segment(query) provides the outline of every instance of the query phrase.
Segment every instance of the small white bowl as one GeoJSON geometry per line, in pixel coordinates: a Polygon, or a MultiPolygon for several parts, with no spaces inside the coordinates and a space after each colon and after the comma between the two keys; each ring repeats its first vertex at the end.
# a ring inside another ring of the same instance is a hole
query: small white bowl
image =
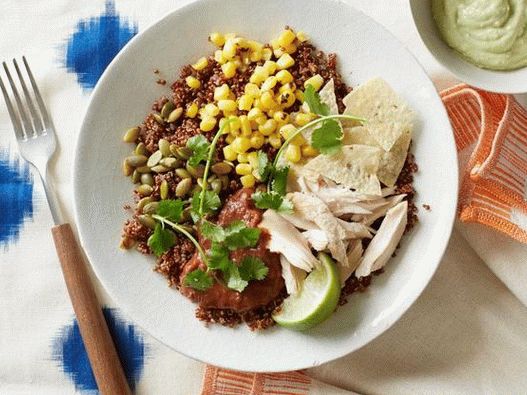
{"type": "Polygon", "coordinates": [[[463,59],[456,51],[451,48],[444,42],[433,18],[432,13],[432,0],[410,0],[410,5],[415,25],[424,43],[435,58],[439,62],[451,72],[459,79],[473,86],[489,91],[513,94],[523,93],[527,92],[527,67],[522,68],[510,71],[496,71],[479,68],[463,59]]]}

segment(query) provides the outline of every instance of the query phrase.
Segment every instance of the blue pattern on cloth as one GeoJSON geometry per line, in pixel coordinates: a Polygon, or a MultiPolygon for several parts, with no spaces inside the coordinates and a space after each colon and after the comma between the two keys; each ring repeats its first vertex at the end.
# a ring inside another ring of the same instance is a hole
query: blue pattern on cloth
{"type": "Polygon", "coordinates": [[[129,40],[137,33],[137,25],[121,20],[120,16],[116,12],[113,1],[107,1],[104,14],[87,20],[82,20],[76,25],[76,30],[69,39],[67,44],[65,60],[67,70],[77,74],[78,81],[82,87],[88,89],[93,88],[108,65],[129,40]]]}
{"type": "MultiPolygon", "coordinates": [[[[53,359],[59,363],[62,369],[73,381],[76,389],[80,391],[97,392],[97,386],[80,333],[79,327],[76,318],[72,323],[62,328],[55,339],[53,346],[53,359]]],[[[116,309],[104,307],[103,312],[111,334],[115,344],[128,381],[133,390],[142,373],[145,357],[148,351],[141,334],[133,324],[127,322],[121,317],[116,309]]]]}
{"type": "Polygon", "coordinates": [[[2,213],[0,216],[0,246],[7,248],[9,243],[17,240],[22,226],[27,220],[33,218],[33,179],[29,170],[29,165],[26,163],[21,164],[18,158],[10,159],[10,155],[9,151],[0,149],[0,209],[2,213]]]}

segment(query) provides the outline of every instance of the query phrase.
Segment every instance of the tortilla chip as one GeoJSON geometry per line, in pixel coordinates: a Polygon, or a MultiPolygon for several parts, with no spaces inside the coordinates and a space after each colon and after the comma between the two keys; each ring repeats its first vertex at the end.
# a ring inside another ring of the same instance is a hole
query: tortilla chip
{"type": "Polygon", "coordinates": [[[377,176],[380,160],[383,151],[379,148],[366,145],[349,145],[342,148],[341,152],[331,156],[323,155],[319,155],[308,162],[301,170],[302,175],[309,179],[316,181],[321,175],[347,187],[355,190],[361,193],[372,195],[381,196],[380,182],[377,176]]]}
{"type": "MultiPolygon", "coordinates": [[[[322,103],[327,105],[329,109],[329,114],[332,115],[338,114],[338,108],[336,96],[334,90],[334,80],[330,79],[325,85],[318,93],[322,103]]],[[[318,124],[317,126],[306,129],[303,133],[303,136],[310,142],[314,130],[320,127],[318,124]]],[[[305,112],[310,112],[307,102],[302,103],[302,110],[305,112]]],[[[342,129],[342,126],[339,120],[335,120],[339,123],[342,129]]]]}
{"type": "Polygon", "coordinates": [[[372,136],[385,151],[390,151],[395,144],[404,132],[413,130],[413,125],[414,113],[408,106],[382,78],[376,78],[366,82],[355,89],[346,96],[343,101],[346,106],[344,113],[365,118],[367,120],[366,125],[372,136]]]}
{"type": "MultiPolygon", "coordinates": [[[[390,151],[387,152],[383,150],[380,160],[379,169],[377,174],[380,181],[385,185],[389,187],[394,186],[405,162],[412,135],[413,134],[408,130],[403,132],[390,151]]],[[[372,135],[368,128],[364,126],[358,126],[344,130],[343,144],[347,145],[354,144],[360,144],[379,147],[377,140],[372,135]]]]}

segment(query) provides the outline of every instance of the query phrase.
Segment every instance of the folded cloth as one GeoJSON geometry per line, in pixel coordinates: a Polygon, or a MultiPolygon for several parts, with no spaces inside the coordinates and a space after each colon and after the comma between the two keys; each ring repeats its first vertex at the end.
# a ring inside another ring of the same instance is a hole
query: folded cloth
{"type": "MultiPolygon", "coordinates": [[[[527,169],[527,112],[512,96],[487,92],[473,88],[465,84],[460,84],[440,92],[453,128],[458,155],[460,178],[458,217],[463,222],[479,223],[502,233],[522,243],[527,243],[527,205],[525,201],[527,169]]],[[[235,372],[224,369],[208,366],[205,372],[203,395],[211,395],[229,393],[258,395],[275,394],[352,394],[354,393],[334,388],[329,391],[326,384],[312,379],[303,372],[295,372],[264,374],[235,372]]]]}

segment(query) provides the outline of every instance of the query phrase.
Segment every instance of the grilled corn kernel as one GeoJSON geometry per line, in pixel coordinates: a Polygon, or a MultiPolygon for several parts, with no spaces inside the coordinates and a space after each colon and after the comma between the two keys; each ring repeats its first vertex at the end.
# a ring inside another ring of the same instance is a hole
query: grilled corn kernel
{"type": "Polygon", "coordinates": [[[312,85],[316,92],[317,91],[323,86],[324,80],[319,74],[317,74],[307,79],[304,83],[304,87],[307,87],[308,85],[312,85]]]}
{"type": "Polygon", "coordinates": [[[267,71],[269,75],[273,75],[276,72],[277,66],[276,62],[270,60],[266,60],[262,67],[267,71]]]}
{"type": "Polygon", "coordinates": [[[258,86],[256,84],[252,83],[247,83],[245,86],[244,90],[245,94],[254,98],[258,98],[260,95],[260,90],[258,86]]]}
{"type": "Polygon", "coordinates": [[[238,154],[237,157],[237,161],[240,163],[248,163],[248,157],[247,155],[249,154],[238,154]]]}
{"type": "Polygon", "coordinates": [[[285,53],[289,54],[293,54],[297,49],[297,45],[294,43],[292,43],[282,48],[285,53]]]}
{"type": "Polygon", "coordinates": [[[219,100],[217,104],[218,104],[219,111],[220,110],[224,112],[232,112],[236,111],[237,105],[235,101],[234,100],[226,99],[222,99],[224,100],[219,100]]]}
{"type": "Polygon", "coordinates": [[[239,131],[240,127],[241,129],[241,124],[240,119],[236,116],[229,116],[229,123],[230,131],[239,131]]]}
{"type": "Polygon", "coordinates": [[[280,45],[278,41],[278,38],[277,38],[270,40],[270,43],[271,47],[273,50],[276,49],[280,48],[280,45]]]}
{"type": "Polygon", "coordinates": [[[299,161],[301,158],[301,150],[299,146],[295,145],[288,145],[285,152],[285,158],[291,162],[295,163],[299,161]]]}
{"type": "Polygon", "coordinates": [[[276,77],[278,80],[282,85],[287,84],[293,81],[293,77],[291,73],[289,71],[285,70],[280,70],[277,74],[276,72],[276,77]]]}
{"type": "Polygon", "coordinates": [[[291,30],[289,29],[285,29],[280,35],[277,40],[279,45],[282,47],[284,47],[290,44],[294,41],[296,37],[295,33],[291,30]]]}
{"type": "Polygon", "coordinates": [[[277,65],[280,70],[286,69],[294,65],[295,63],[294,59],[288,54],[286,52],[284,55],[283,53],[277,61],[277,65]]]}
{"type": "Polygon", "coordinates": [[[264,115],[260,116],[255,119],[255,123],[259,126],[256,129],[261,125],[265,124],[268,118],[264,115]]]}
{"type": "Polygon", "coordinates": [[[248,174],[241,177],[240,176],[240,181],[243,187],[248,188],[252,188],[255,184],[256,180],[254,176],[252,174],[248,174]]]}
{"type": "Polygon", "coordinates": [[[236,165],[235,170],[237,174],[242,175],[247,175],[252,173],[252,167],[250,164],[246,163],[240,163],[236,165]]]}
{"type": "Polygon", "coordinates": [[[272,93],[268,91],[262,93],[259,103],[260,103],[260,108],[266,110],[273,109],[277,107],[277,105],[276,101],[275,101],[272,93]]]}
{"type": "Polygon", "coordinates": [[[280,47],[281,48],[275,49],[274,48],[273,53],[276,58],[280,58],[285,52],[285,50],[284,49],[280,47]]]}
{"type": "Polygon", "coordinates": [[[279,88],[279,93],[282,93],[286,91],[295,91],[296,89],[296,84],[293,82],[289,83],[287,83],[279,88]]]}
{"type": "Polygon", "coordinates": [[[303,126],[310,122],[313,118],[313,115],[311,114],[297,113],[294,119],[294,123],[298,126],[303,126]]]}
{"type": "Polygon", "coordinates": [[[248,137],[252,135],[252,132],[250,122],[247,116],[246,115],[242,115],[239,117],[241,128],[241,132],[244,137],[248,137]]]}
{"type": "Polygon", "coordinates": [[[234,150],[237,154],[241,153],[245,153],[251,146],[249,138],[240,136],[235,138],[231,145],[234,150]]]}
{"type": "Polygon", "coordinates": [[[273,53],[272,49],[268,48],[264,48],[262,51],[262,58],[265,60],[270,60],[272,58],[273,54],[273,53]]]}
{"type": "Polygon", "coordinates": [[[292,106],[295,103],[296,99],[295,93],[291,90],[286,90],[281,93],[280,94],[278,100],[279,105],[283,107],[284,108],[288,108],[292,106]]]}
{"type": "Polygon", "coordinates": [[[263,56],[263,50],[261,49],[256,49],[249,52],[249,60],[252,62],[257,62],[261,60],[263,56]]]}
{"type": "Polygon", "coordinates": [[[254,84],[261,84],[265,79],[269,77],[269,73],[261,66],[256,66],[254,70],[252,75],[250,77],[250,82],[254,84]]]}
{"type": "Polygon", "coordinates": [[[228,99],[230,94],[231,93],[230,88],[227,84],[223,84],[220,86],[215,88],[214,93],[214,100],[217,101],[225,99],[228,99]]]}
{"type": "Polygon", "coordinates": [[[277,124],[281,125],[285,124],[289,122],[289,114],[286,113],[282,111],[277,111],[273,113],[273,118],[277,123],[277,124]]]}
{"type": "Polygon", "coordinates": [[[250,143],[252,148],[258,149],[262,147],[265,141],[265,140],[264,136],[260,133],[254,133],[252,137],[250,139],[250,143]]]}
{"type": "Polygon", "coordinates": [[[313,157],[318,155],[319,154],[318,150],[317,150],[310,145],[308,144],[301,146],[301,151],[303,156],[309,157],[313,157]]]}
{"type": "Polygon", "coordinates": [[[278,81],[276,77],[274,76],[270,76],[265,80],[261,86],[261,90],[264,91],[268,91],[273,89],[276,85],[278,81]]]}
{"type": "Polygon", "coordinates": [[[302,31],[298,31],[296,34],[296,38],[297,38],[299,42],[304,42],[309,40],[309,38],[306,33],[302,31]]]}
{"type": "Polygon", "coordinates": [[[258,108],[253,108],[248,112],[247,116],[250,121],[251,121],[255,120],[263,115],[263,111],[258,108]]]}
{"type": "Polygon", "coordinates": [[[225,58],[230,60],[233,59],[236,54],[237,47],[236,40],[234,39],[227,39],[223,47],[223,54],[225,58]]]}
{"type": "Polygon", "coordinates": [[[189,105],[186,110],[186,116],[189,118],[195,118],[198,112],[198,107],[196,103],[193,103],[189,105]]]}
{"type": "Polygon", "coordinates": [[[220,47],[225,44],[225,39],[223,35],[217,32],[215,32],[210,34],[209,39],[213,44],[219,47],[220,47]]]}
{"type": "Polygon", "coordinates": [[[185,80],[187,85],[188,86],[193,89],[199,89],[201,85],[201,82],[196,78],[192,76],[188,76],[185,80]]]}
{"type": "Polygon", "coordinates": [[[206,116],[201,120],[200,125],[200,129],[205,132],[211,131],[215,126],[216,124],[216,120],[214,117],[210,116],[206,116]]]}
{"type": "Polygon", "coordinates": [[[277,122],[273,119],[267,119],[264,124],[260,125],[258,129],[258,130],[261,134],[265,136],[269,136],[276,130],[277,126],[277,122]]]}
{"type": "Polygon", "coordinates": [[[258,166],[258,153],[254,151],[251,152],[246,154],[248,163],[254,168],[257,168],[258,166]]]}
{"type": "Polygon", "coordinates": [[[304,101],[304,93],[300,90],[299,89],[295,91],[295,96],[297,100],[301,103],[305,102],[304,101]]]}
{"type": "Polygon", "coordinates": [[[235,76],[236,72],[236,66],[234,62],[230,61],[221,66],[222,70],[224,74],[225,78],[229,79],[235,76]]]}
{"type": "Polygon", "coordinates": [[[214,51],[214,57],[215,61],[219,63],[221,65],[225,64],[227,61],[228,60],[224,57],[223,52],[221,49],[214,51]]]}
{"type": "MultiPolygon", "coordinates": [[[[228,144],[232,144],[233,140],[234,141],[236,137],[237,136],[230,134],[225,138],[225,140],[227,143],[228,144]]],[[[236,159],[236,153],[234,153],[234,158],[232,160],[236,159]]]]}
{"type": "Polygon", "coordinates": [[[245,94],[241,96],[240,96],[238,100],[238,108],[239,110],[248,111],[251,109],[255,98],[249,95],[245,94]]]}
{"type": "Polygon", "coordinates": [[[213,117],[217,116],[219,113],[219,109],[216,105],[212,103],[209,103],[205,105],[204,110],[204,116],[208,116],[206,115],[213,117]]]}
{"type": "MultiPolygon", "coordinates": [[[[280,129],[280,134],[284,137],[282,138],[287,139],[294,135],[294,133],[298,130],[295,126],[291,124],[283,125],[280,129]]],[[[306,143],[306,141],[302,134],[297,134],[290,142],[291,144],[300,146],[301,145],[305,143],[306,143]]]]}
{"type": "MultiPolygon", "coordinates": [[[[237,153],[234,150],[231,145],[228,145],[223,148],[223,154],[225,159],[230,161],[234,161],[237,157],[237,153]]],[[[227,139],[229,137],[228,135],[227,139]]]]}
{"type": "Polygon", "coordinates": [[[277,134],[275,133],[268,137],[268,141],[269,143],[272,147],[277,149],[281,147],[282,145],[282,140],[279,134],[277,134]]]}
{"type": "Polygon", "coordinates": [[[201,70],[202,70],[208,66],[208,61],[206,57],[201,57],[203,58],[198,59],[196,63],[192,65],[192,68],[198,71],[201,70]]]}

